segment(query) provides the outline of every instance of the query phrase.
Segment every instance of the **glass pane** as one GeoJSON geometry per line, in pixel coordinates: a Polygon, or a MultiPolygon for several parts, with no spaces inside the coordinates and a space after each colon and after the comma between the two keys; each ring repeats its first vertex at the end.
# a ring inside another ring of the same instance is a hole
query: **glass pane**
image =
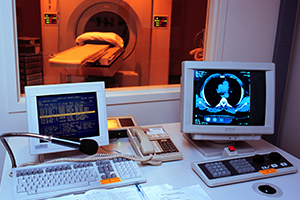
{"type": "Polygon", "coordinates": [[[180,83],[181,69],[181,62],[185,60],[203,60],[207,4],[207,0],[143,0],[139,1],[133,0],[113,0],[109,1],[95,0],[16,0],[18,41],[19,53],[19,64],[21,93],[24,93],[24,85],[54,84],[89,81],[105,81],[106,88],[151,85],[174,84],[180,83]]]}

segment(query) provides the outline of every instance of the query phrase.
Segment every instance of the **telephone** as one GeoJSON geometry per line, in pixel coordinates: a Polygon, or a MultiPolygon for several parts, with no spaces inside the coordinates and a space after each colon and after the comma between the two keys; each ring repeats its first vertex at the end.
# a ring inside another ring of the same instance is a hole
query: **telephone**
{"type": "Polygon", "coordinates": [[[170,138],[166,131],[164,130],[162,126],[153,126],[151,127],[133,127],[127,129],[127,134],[131,144],[135,151],[137,155],[142,157],[146,156],[153,155],[152,161],[162,161],[160,162],[179,160],[183,159],[181,152],[177,148],[170,138]]]}

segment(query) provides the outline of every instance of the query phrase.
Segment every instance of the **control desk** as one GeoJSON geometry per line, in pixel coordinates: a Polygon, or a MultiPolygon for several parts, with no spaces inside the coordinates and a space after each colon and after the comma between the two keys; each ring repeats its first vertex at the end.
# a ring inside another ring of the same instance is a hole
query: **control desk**
{"type": "MultiPolygon", "coordinates": [[[[147,180],[146,183],[141,184],[143,187],[167,184],[171,185],[175,188],[178,188],[195,185],[200,185],[212,200],[217,199],[229,199],[233,200],[248,199],[275,199],[298,199],[300,188],[300,174],[299,172],[291,174],[244,182],[231,184],[222,186],[212,187],[207,186],[197,174],[192,169],[191,163],[206,161],[217,158],[206,158],[185,139],[180,131],[180,123],[171,123],[169,124],[160,124],[169,135],[172,140],[182,154],[183,159],[169,162],[163,162],[161,166],[141,165],[139,164],[141,170],[147,180]],[[258,188],[261,185],[269,185],[274,187],[279,191],[277,196],[275,195],[270,195],[260,192],[258,188]]],[[[10,138],[9,143],[16,156],[17,165],[31,161],[37,161],[37,156],[31,156],[29,153],[28,138],[10,138]]],[[[300,169],[300,160],[275,146],[263,140],[258,141],[249,141],[248,143],[254,147],[257,154],[262,154],[270,152],[277,151],[299,169],[300,169]]],[[[8,176],[11,171],[11,162],[9,157],[7,154],[4,161],[3,175],[2,175],[0,196],[4,199],[12,199],[12,178],[8,176]]],[[[131,146],[130,142],[128,138],[121,138],[117,141],[111,141],[109,146],[103,146],[108,150],[117,150],[123,153],[130,153],[135,154],[134,150],[131,146]]]]}

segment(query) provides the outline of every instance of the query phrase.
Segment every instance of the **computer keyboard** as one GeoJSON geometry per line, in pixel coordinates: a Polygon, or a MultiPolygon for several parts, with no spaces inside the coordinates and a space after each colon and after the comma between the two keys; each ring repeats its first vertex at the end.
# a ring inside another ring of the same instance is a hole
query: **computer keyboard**
{"type": "Polygon", "coordinates": [[[249,156],[245,157],[231,158],[220,159],[201,162],[192,163],[192,168],[200,177],[207,185],[212,187],[241,182],[253,180],[266,178],[276,176],[293,173],[297,173],[297,167],[292,165],[290,162],[277,152],[272,152],[266,154],[249,156]]]}
{"type": "Polygon", "coordinates": [[[106,159],[94,161],[82,162],[63,162],[47,164],[43,164],[13,169],[13,199],[39,199],[60,196],[66,194],[82,193],[88,190],[98,188],[110,188],[144,182],[146,181],[136,162],[125,158],[115,158],[111,159],[106,159]]]}

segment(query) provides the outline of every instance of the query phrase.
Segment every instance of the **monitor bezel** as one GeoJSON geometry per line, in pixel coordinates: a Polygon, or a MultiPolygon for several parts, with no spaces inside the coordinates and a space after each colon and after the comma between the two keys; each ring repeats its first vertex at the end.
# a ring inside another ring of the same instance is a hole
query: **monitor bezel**
{"type": "MultiPolygon", "coordinates": [[[[95,140],[99,146],[109,145],[109,140],[107,124],[106,98],[105,93],[105,87],[104,82],[82,82],[80,83],[71,83],[51,85],[27,86],[25,88],[25,97],[27,112],[28,128],[28,132],[33,133],[39,134],[38,114],[37,105],[37,97],[40,96],[71,94],[90,93],[95,91],[97,99],[98,118],[99,130],[99,136],[88,137],[84,137],[84,139],[90,139],[95,140]]],[[[48,142],[45,144],[40,142],[40,139],[34,138],[29,138],[29,142],[30,154],[44,154],[60,152],[75,150],[72,148],[63,146],[55,144],[48,142]]]]}
{"type": "MultiPolygon", "coordinates": [[[[183,133],[192,134],[193,136],[198,135],[197,139],[215,138],[217,140],[228,140],[229,137],[232,140],[244,140],[246,137],[234,137],[237,136],[243,136],[247,135],[252,136],[259,135],[269,135],[274,133],[275,96],[275,65],[272,63],[236,62],[198,61],[184,61],[182,64],[181,91],[181,130],[183,133]],[[266,71],[266,101],[265,124],[261,126],[250,125],[246,126],[218,125],[195,125],[192,123],[193,117],[193,111],[194,71],[195,69],[206,70],[229,70],[266,71]]],[[[246,138],[251,140],[251,136],[246,138]]],[[[257,139],[257,137],[252,137],[253,139],[257,139]]]]}

